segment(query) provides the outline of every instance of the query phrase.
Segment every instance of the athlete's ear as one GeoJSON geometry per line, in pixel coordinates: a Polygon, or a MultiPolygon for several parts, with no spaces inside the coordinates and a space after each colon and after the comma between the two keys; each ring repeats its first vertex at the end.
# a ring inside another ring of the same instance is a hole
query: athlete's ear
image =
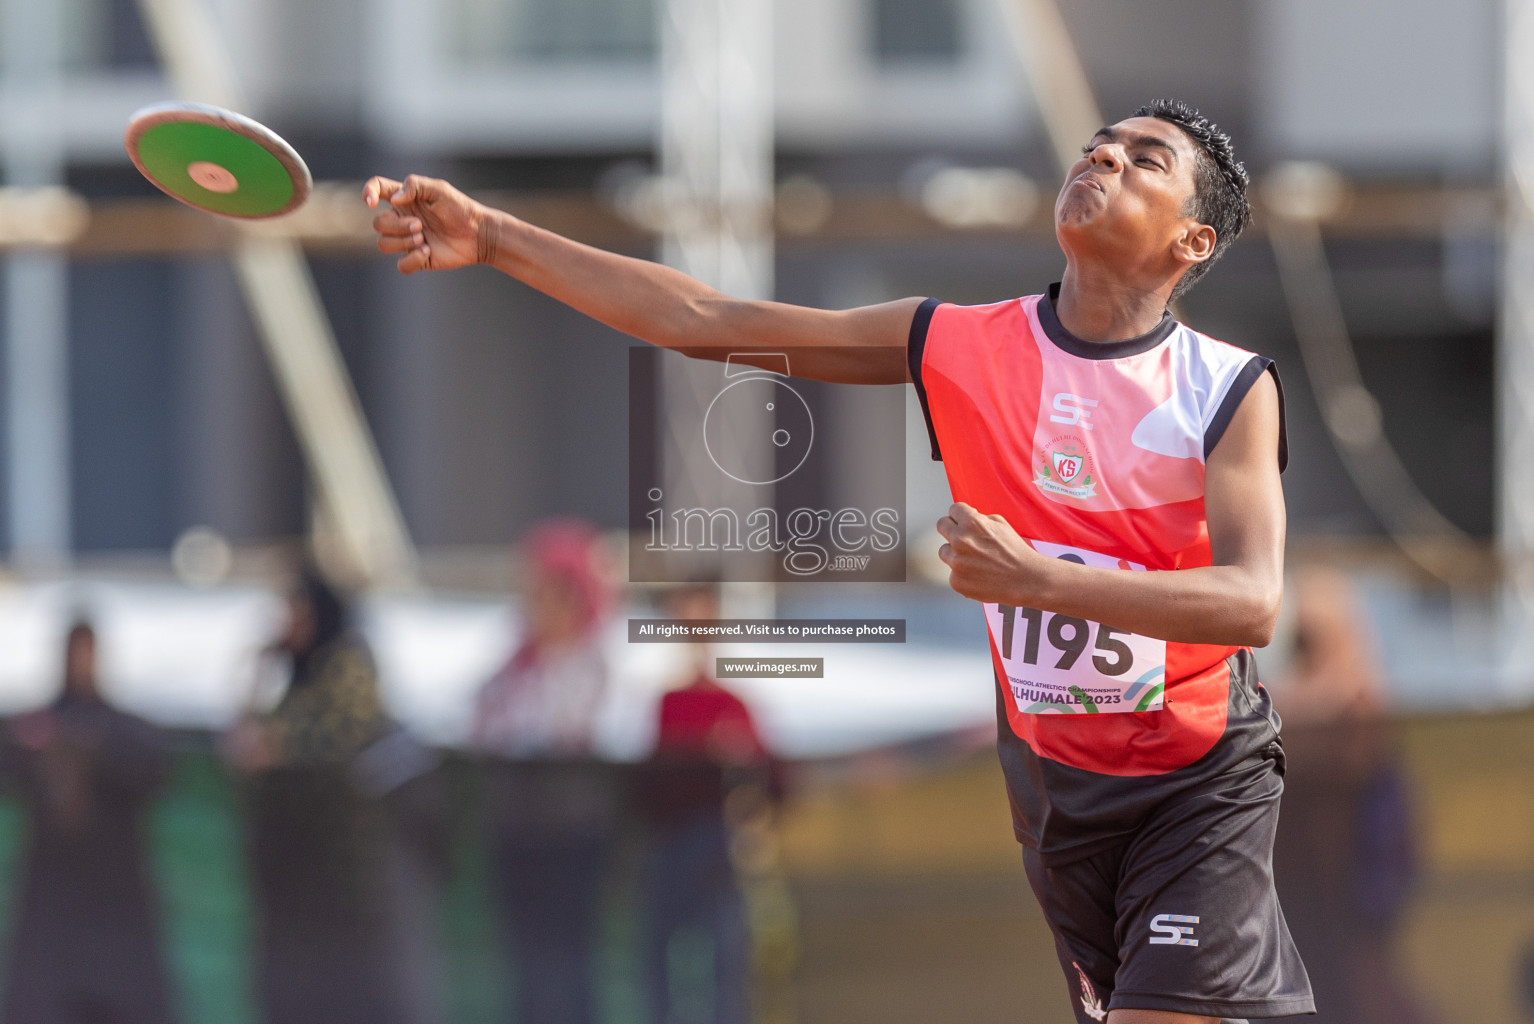
{"type": "Polygon", "coordinates": [[[1190,264],[1195,264],[1203,262],[1212,256],[1217,242],[1216,231],[1210,226],[1189,219],[1184,230],[1173,243],[1174,256],[1180,261],[1190,264]]]}

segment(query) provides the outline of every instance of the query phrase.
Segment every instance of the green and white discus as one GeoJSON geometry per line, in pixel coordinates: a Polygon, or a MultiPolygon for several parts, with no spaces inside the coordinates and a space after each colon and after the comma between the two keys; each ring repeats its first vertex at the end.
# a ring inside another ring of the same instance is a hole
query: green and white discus
{"type": "Polygon", "coordinates": [[[278,135],[248,117],[216,107],[190,103],[162,103],[143,108],[131,117],[125,136],[126,151],[140,172],[165,193],[197,209],[230,217],[249,219],[274,217],[294,210],[306,200],[312,189],[312,176],[299,154],[278,135]]]}

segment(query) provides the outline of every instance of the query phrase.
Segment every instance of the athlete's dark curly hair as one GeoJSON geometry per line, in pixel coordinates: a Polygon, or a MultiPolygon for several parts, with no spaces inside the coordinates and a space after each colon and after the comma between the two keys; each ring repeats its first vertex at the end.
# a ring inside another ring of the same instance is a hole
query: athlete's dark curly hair
{"type": "Polygon", "coordinates": [[[1210,258],[1189,268],[1174,290],[1172,300],[1181,297],[1205,274],[1250,223],[1252,212],[1247,196],[1249,177],[1242,163],[1236,159],[1230,137],[1188,103],[1172,99],[1157,99],[1135,111],[1132,117],[1154,117],[1175,124],[1197,144],[1201,155],[1195,175],[1195,188],[1188,214],[1215,229],[1217,241],[1210,258]]]}

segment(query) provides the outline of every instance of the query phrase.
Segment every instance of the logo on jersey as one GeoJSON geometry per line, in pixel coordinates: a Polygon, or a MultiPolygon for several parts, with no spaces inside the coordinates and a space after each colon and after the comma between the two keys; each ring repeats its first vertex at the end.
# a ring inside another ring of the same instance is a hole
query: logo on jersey
{"type": "Polygon", "coordinates": [[[1085,461],[1083,456],[1057,451],[1052,453],[1052,462],[1056,477],[1061,483],[1069,484],[1079,475],[1085,461]]]}
{"type": "Polygon", "coordinates": [[[1040,489],[1052,495],[1082,499],[1094,497],[1096,493],[1092,459],[1083,439],[1075,435],[1062,435],[1050,441],[1043,450],[1041,463],[1037,466],[1034,482],[1040,489]]]}
{"type": "Polygon", "coordinates": [[[1091,981],[1078,963],[1073,962],[1072,966],[1077,970],[1082,992],[1081,1001],[1084,1011],[1089,1018],[1096,1021],[1106,1021],[1107,1012],[1095,991],[1091,981]]]}
{"type": "Polygon", "coordinates": [[[1051,422],[1071,426],[1079,425],[1087,431],[1094,428],[1090,421],[1091,411],[1099,404],[1097,400],[1086,398],[1069,393],[1062,392],[1055,395],[1052,404],[1055,411],[1049,418],[1051,422]]]}
{"type": "Polygon", "coordinates": [[[1200,918],[1196,916],[1169,914],[1158,914],[1150,921],[1150,930],[1154,933],[1149,939],[1149,944],[1160,945],[1199,946],[1199,940],[1192,937],[1194,930],[1191,926],[1199,923],[1200,918]]]}

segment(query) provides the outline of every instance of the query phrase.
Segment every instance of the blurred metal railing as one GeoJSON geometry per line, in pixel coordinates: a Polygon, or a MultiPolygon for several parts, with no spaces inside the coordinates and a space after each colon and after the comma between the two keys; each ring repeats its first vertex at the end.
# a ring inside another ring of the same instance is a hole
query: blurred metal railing
{"type": "MultiPolygon", "coordinates": [[[[86,201],[74,194],[0,189],[0,250],[35,247],[59,248],[76,259],[96,260],[226,253],[244,236],[226,223],[159,198],[86,201]]],[[[778,188],[776,233],[779,245],[872,241],[910,242],[959,237],[984,237],[1046,240],[1054,235],[1050,202],[1039,202],[1024,221],[979,220],[965,225],[935,216],[918,201],[894,188],[835,191],[799,176],[778,188]],[[814,217],[800,216],[801,204],[814,204],[814,217]]],[[[1315,219],[1328,239],[1371,241],[1443,238],[1448,229],[1466,235],[1494,236],[1502,226],[1501,190],[1488,186],[1414,186],[1352,182],[1347,207],[1315,219]]],[[[476,198],[539,225],[585,242],[621,248],[652,245],[658,236],[657,225],[625,212],[595,192],[549,190],[532,192],[477,191],[476,198]]],[[[295,240],[312,256],[376,254],[369,212],[359,199],[361,182],[318,182],[309,203],[293,214],[254,226],[249,234],[295,240]]],[[[1237,245],[1265,241],[1266,223],[1260,218],[1237,245]]]]}

